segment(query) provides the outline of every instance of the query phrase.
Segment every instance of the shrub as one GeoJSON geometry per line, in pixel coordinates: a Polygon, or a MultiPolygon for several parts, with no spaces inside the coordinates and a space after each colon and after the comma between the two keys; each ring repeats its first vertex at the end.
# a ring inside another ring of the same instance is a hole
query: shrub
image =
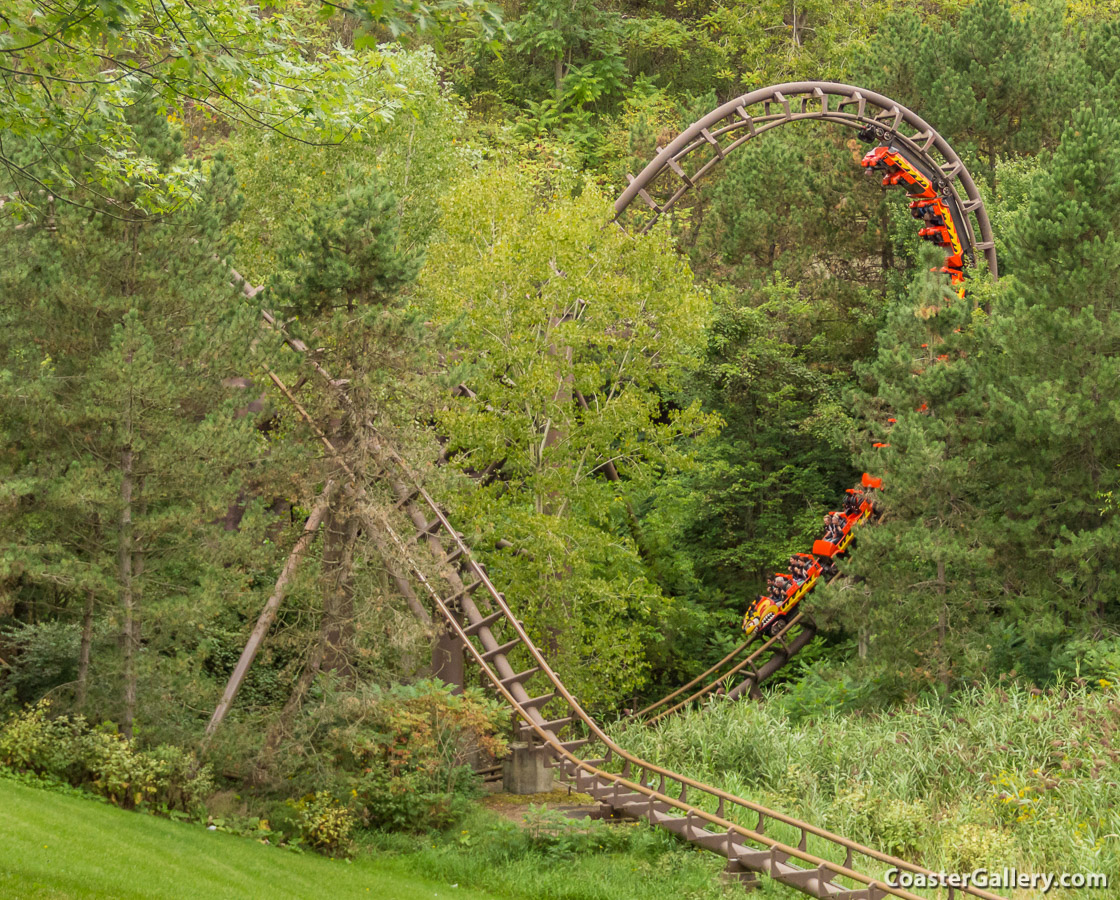
{"type": "Polygon", "coordinates": [[[349,798],[363,825],[413,831],[447,827],[463,816],[469,798],[479,791],[470,763],[474,760],[501,757],[506,751],[505,740],[496,733],[504,717],[503,707],[473,689],[456,695],[443,683],[432,680],[346,697],[329,706],[332,718],[327,747],[337,772],[336,794],[349,798]]]}
{"type": "Polygon", "coordinates": [[[83,716],[49,716],[50,702],[43,700],[13,717],[0,730],[0,764],[15,771],[56,778],[105,797],[118,806],[128,809],[143,805],[190,811],[214,788],[209,767],[199,767],[193,754],[173,746],[162,745],[150,751],[137,750],[134,742],[112,731],[90,728],[83,716]]]}
{"type": "Polygon", "coordinates": [[[67,719],[48,719],[49,701],[44,700],[13,717],[0,732],[0,764],[17,771],[61,777],[67,768],[69,760],[68,749],[72,742],[72,729],[67,719]]]}
{"type": "Polygon", "coordinates": [[[834,803],[833,816],[841,819],[839,827],[845,835],[870,844],[887,853],[906,858],[917,857],[927,832],[931,813],[923,804],[886,796],[868,790],[864,785],[857,785],[837,794],[834,803]]]}
{"type": "Polygon", "coordinates": [[[294,821],[299,831],[300,840],[316,850],[335,856],[348,854],[351,846],[350,838],[355,822],[353,814],[327,791],[319,791],[298,800],[287,802],[294,812],[294,821]]]}
{"type": "Polygon", "coordinates": [[[174,745],[162,744],[146,752],[160,767],[161,777],[159,800],[170,810],[190,812],[200,807],[203,801],[214,792],[215,786],[212,770],[208,765],[199,767],[197,758],[194,753],[174,745]]]}

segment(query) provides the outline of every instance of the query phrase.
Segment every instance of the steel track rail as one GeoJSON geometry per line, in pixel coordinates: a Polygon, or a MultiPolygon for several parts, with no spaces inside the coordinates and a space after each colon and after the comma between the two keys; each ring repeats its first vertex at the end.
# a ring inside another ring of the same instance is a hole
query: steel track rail
{"type": "Polygon", "coordinates": [[[426,588],[436,608],[481,671],[521,720],[520,731],[538,739],[550,752],[563,777],[617,813],[646,820],[727,859],[733,871],[758,872],[812,896],[834,900],[878,900],[885,897],[928,900],[938,896],[966,896],[1002,900],[998,895],[973,887],[921,894],[888,884],[865,871],[872,866],[932,876],[929,871],[641,759],[618,745],[587,715],[550,666],[446,515],[390,446],[380,446],[380,455],[397,469],[391,476],[398,486],[398,508],[407,513],[414,536],[404,539],[385,513],[382,522],[415,578],[426,588]],[[426,541],[435,562],[444,573],[455,566],[470,582],[446,597],[415,560],[414,549],[426,541]],[[565,741],[558,733],[571,723],[581,724],[588,737],[565,741]],[[602,758],[588,759],[572,751],[593,743],[606,749],[602,758]],[[527,682],[544,677],[547,693],[531,696],[527,682]],[[517,673],[510,661],[511,654],[522,654],[531,668],[517,673]],[[786,843],[765,830],[775,825],[798,838],[786,843]],[[479,590],[493,612],[483,612],[472,598],[479,590]],[[549,719],[544,710],[549,705],[564,707],[562,716],[549,719]],[[603,767],[614,762],[622,764],[618,772],[603,767]],[[756,819],[752,828],[737,820],[756,819]]]}
{"type": "MultiPolygon", "coordinates": [[[[738,658],[743,651],[753,644],[759,635],[757,634],[741,643],[722,659],[684,685],[651,704],[630,714],[629,718],[641,720],[658,708],[670,702],[681,694],[690,689],[715,672],[720,671],[724,665],[738,658]]],[[[717,683],[723,680],[725,674],[716,678],[717,683]]]]}
{"type": "Polygon", "coordinates": [[[759,686],[786,665],[816,634],[816,626],[805,613],[799,613],[776,634],[770,638],[758,649],[697,691],[665,710],[646,720],[643,724],[653,725],[715,691],[727,681],[747,669],[746,678],[727,693],[727,699],[736,699],[746,693],[756,696],[759,686]],[[755,664],[764,657],[766,661],[759,665],[755,664]]]}
{"type": "Polygon", "coordinates": [[[945,139],[912,110],[876,92],[840,83],[808,81],[781,84],[756,90],[725,103],[691,125],[661,151],[636,177],[629,175],[630,183],[615,203],[616,221],[623,225],[623,217],[635,199],[641,199],[645,214],[633,214],[639,232],[648,231],[662,214],[673,208],[704,176],[726,159],[727,155],[767,131],[797,121],[824,121],[859,129],[872,128],[878,140],[903,149],[931,181],[950,210],[973,264],[977,250],[983,254],[993,279],[998,279],[998,265],[993,234],[983,200],[967,167],[945,139]]]}
{"type": "MultiPolygon", "coordinates": [[[[721,668],[753,643],[753,639],[744,642],[720,661],[685,685],[629,717],[646,725],[653,725],[717,690],[744,669],[748,669],[746,677],[726,694],[727,699],[734,700],[746,694],[759,699],[759,686],[788,663],[816,635],[816,625],[806,613],[800,611],[780,631],[747,657],[737,662],[725,671],[721,668]],[[646,716],[701,682],[706,677],[719,670],[718,675],[705,685],[674,705],[653,716],[646,716]],[[769,657],[761,666],[755,663],[769,652],[769,657]]],[[[830,578],[826,585],[833,583],[841,576],[837,574],[830,578]]]]}

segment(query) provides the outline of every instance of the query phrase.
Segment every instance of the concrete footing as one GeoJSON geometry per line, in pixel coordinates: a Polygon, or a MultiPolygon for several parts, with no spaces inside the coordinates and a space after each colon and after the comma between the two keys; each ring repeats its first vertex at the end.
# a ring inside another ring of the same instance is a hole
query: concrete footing
{"type": "Polygon", "coordinates": [[[757,873],[745,868],[738,862],[730,859],[721,874],[721,880],[724,884],[741,886],[746,891],[753,891],[761,887],[761,879],[757,873]]]}
{"type": "Polygon", "coordinates": [[[510,754],[503,762],[503,786],[505,791],[512,794],[533,794],[552,791],[554,769],[546,765],[550,755],[543,746],[532,746],[527,743],[522,742],[509,744],[510,754]]]}

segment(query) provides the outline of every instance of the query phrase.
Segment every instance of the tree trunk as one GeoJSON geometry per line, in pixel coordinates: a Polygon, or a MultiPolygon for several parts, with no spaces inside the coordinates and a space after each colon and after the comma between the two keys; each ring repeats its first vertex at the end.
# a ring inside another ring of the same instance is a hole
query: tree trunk
{"type": "Polygon", "coordinates": [[[130,446],[121,449],[121,507],[119,523],[118,574],[119,582],[119,594],[122,611],[121,644],[123,657],[124,709],[121,724],[121,733],[128,737],[132,737],[136,700],[136,687],[133,620],[134,614],[132,509],[133,487],[133,454],[130,446]]]}
{"type": "Polygon", "coordinates": [[[939,672],[939,680],[947,690],[950,686],[950,674],[947,644],[948,618],[948,608],[945,598],[946,589],[945,572],[945,565],[943,560],[939,560],[937,566],[938,592],[941,597],[938,624],[939,672]]]}
{"type": "Polygon", "coordinates": [[[95,595],[93,589],[87,589],[86,594],[83,615],[77,676],[77,707],[80,712],[85,704],[87,692],[92,636],[92,630],[95,595]]]}
{"type": "Polygon", "coordinates": [[[335,671],[345,676],[351,672],[351,659],[354,630],[354,611],[352,570],[353,552],[359,529],[359,519],[346,508],[343,502],[336,502],[324,520],[323,579],[322,589],[323,605],[322,637],[323,651],[321,666],[324,671],[335,671]]]}
{"type": "MultiPolygon", "coordinates": [[[[133,650],[133,701],[136,701],[138,675],[136,671],[136,658],[140,650],[143,616],[143,600],[145,557],[143,532],[138,536],[134,526],[131,540],[132,566],[132,582],[131,587],[133,602],[133,610],[131,628],[131,643],[133,650]]],[[[134,486],[133,509],[135,515],[142,524],[146,513],[146,500],[144,492],[144,476],[134,476],[134,486]]]]}
{"type": "Polygon", "coordinates": [[[881,264],[883,272],[883,279],[886,280],[890,272],[893,268],[893,248],[889,233],[890,223],[889,213],[884,204],[881,211],[880,218],[880,227],[882,243],[881,248],[881,264]]]}
{"type": "Polygon", "coordinates": [[[277,613],[286,593],[287,588],[327,511],[336,486],[331,480],[324,488],[311,512],[300,536],[293,548],[262,611],[234,670],[205,730],[204,743],[209,740],[225,717],[277,613]]]}

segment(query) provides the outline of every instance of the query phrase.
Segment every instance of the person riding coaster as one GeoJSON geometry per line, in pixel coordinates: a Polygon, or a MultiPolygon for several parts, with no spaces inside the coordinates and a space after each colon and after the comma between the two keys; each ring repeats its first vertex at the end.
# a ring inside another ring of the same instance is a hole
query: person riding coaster
{"type": "Polygon", "coordinates": [[[802,596],[810,592],[823,572],[823,567],[820,561],[810,553],[798,553],[790,558],[791,564],[795,564],[802,576],[798,582],[799,590],[802,596]]]}
{"type": "Polygon", "coordinates": [[[812,551],[814,555],[831,559],[844,554],[848,549],[854,537],[853,525],[860,521],[867,515],[863,511],[858,511],[850,517],[838,512],[833,512],[825,517],[827,523],[823,538],[815,542],[812,551]]]}
{"type": "Polygon", "coordinates": [[[869,518],[873,511],[874,505],[872,501],[860,487],[847,489],[844,504],[844,514],[850,521],[855,515],[855,520],[851,524],[857,524],[864,519],[869,518]]]}
{"type": "Polygon", "coordinates": [[[839,544],[843,537],[843,527],[838,513],[829,513],[824,518],[824,530],[822,539],[834,544],[839,544]]]}
{"type": "Polygon", "coordinates": [[[768,580],[768,595],[759,597],[753,608],[744,618],[744,629],[749,637],[758,630],[770,638],[782,630],[792,617],[793,611],[801,601],[813,588],[824,570],[823,565],[810,554],[799,553],[790,558],[791,573],[777,573],[768,580]]]}
{"type": "Polygon", "coordinates": [[[891,146],[877,146],[868,152],[860,162],[868,172],[883,173],[882,181],[883,187],[902,186],[911,200],[909,207],[913,217],[925,223],[918,235],[949,251],[945,265],[934,270],[950,276],[950,282],[958,291],[959,296],[963,297],[965,275],[963,256],[964,247],[959,226],[948,206],[930,180],[905,154],[902,149],[891,146]]]}

